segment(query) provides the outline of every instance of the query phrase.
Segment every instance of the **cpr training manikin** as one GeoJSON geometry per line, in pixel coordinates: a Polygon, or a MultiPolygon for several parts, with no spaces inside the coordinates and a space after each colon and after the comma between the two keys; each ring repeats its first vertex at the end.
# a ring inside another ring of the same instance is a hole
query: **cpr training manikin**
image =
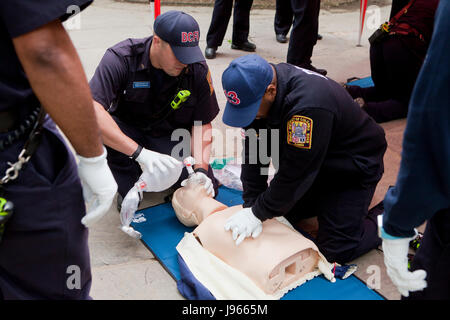
{"type": "Polygon", "coordinates": [[[187,233],[177,246],[177,250],[194,276],[213,294],[216,299],[279,299],[290,290],[321,274],[325,276],[330,282],[335,282],[334,276],[331,271],[333,267],[319,251],[314,243],[300,234],[283,218],[270,219],[263,222],[263,230],[260,236],[256,238],[246,238],[238,247],[232,238],[231,231],[225,231],[224,226],[227,219],[243,207],[240,205],[228,207],[207,195],[205,189],[200,185],[188,185],[179,189],[173,194],[172,205],[180,222],[187,226],[197,226],[192,233],[187,233]]]}

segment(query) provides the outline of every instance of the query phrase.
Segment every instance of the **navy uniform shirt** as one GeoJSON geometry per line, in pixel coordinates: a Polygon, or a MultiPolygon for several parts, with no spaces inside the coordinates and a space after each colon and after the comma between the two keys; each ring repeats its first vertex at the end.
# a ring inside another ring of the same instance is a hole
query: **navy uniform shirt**
{"type": "Polygon", "coordinates": [[[17,56],[11,39],[22,35],[32,31],[48,23],[57,19],[63,21],[69,17],[72,12],[67,13],[69,5],[78,5],[81,10],[88,6],[93,0],[49,0],[41,1],[19,0],[0,0],[0,42],[1,46],[0,55],[0,112],[5,110],[17,112],[19,119],[24,117],[39,103],[31,88],[21,64],[17,56]]]}
{"type": "Polygon", "coordinates": [[[184,77],[172,77],[166,74],[163,70],[154,68],[151,63],[149,54],[153,36],[142,39],[127,39],[115,45],[107,50],[90,82],[91,89],[94,100],[101,104],[109,113],[126,123],[140,129],[145,129],[150,132],[152,136],[162,136],[171,135],[174,129],[183,128],[190,130],[195,121],[201,121],[203,125],[211,122],[218,115],[219,110],[209,70],[205,62],[188,65],[184,77]],[[170,108],[169,104],[179,89],[189,90],[191,94],[188,100],[183,104],[181,108],[170,113],[168,117],[162,122],[158,120],[170,108]]]}
{"type": "Polygon", "coordinates": [[[284,63],[274,65],[277,77],[277,92],[275,100],[266,119],[256,119],[247,129],[279,129],[279,168],[269,186],[267,186],[267,176],[260,174],[260,169],[264,166],[259,159],[257,164],[249,164],[249,130],[245,139],[244,158],[241,175],[243,186],[244,207],[253,207],[254,214],[262,220],[284,215],[301,199],[311,186],[319,174],[333,182],[343,180],[360,185],[369,185],[377,182],[383,174],[383,156],[387,146],[383,129],[354,102],[349,94],[337,83],[321,75],[284,63]]]}

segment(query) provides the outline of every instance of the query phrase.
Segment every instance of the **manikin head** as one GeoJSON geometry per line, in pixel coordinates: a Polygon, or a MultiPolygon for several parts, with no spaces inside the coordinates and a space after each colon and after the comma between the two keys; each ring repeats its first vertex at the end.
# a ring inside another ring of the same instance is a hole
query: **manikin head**
{"type": "Polygon", "coordinates": [[[206,217],[215,212],[223,210],[227,208],[227,206],[214,199],[206,194],[206,191],[202,185],[197,185],[193,186],[189,186],[180,188],[175,191],[172,200],[172,205],[175,211],[176,215],[180,222],[189,227],[199,225],[206,217]]]}
{"type": "Polygon", "coordinates": [[[192,16],[180,11],[171,10],[157,17],[154,23],[154,35],[150,51],[150,61],[155,68],[161,69],[170,76],[178,76],[190,64],[206,60],[205,59],[198,45],[199,43],[200,32],[198,24],[192,16]]]}

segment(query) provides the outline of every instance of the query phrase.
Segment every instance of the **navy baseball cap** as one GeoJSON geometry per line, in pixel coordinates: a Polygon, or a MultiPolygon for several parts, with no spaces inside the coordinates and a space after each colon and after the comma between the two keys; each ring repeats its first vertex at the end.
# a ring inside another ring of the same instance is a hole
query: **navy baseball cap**
{"type": "Polygon", "coordinates": [[[222,84],[227,100],[222,120],[227,125],[234,127],[245,127],[252,123],[257,114],[263,97],[268,86],[271,82],[273,78],[273,71],[271,65],[264,59],[256,54],[251,54],[234,59],[222,75],[222,84]]]}
{"type": "Polygon", "coordinates": [[[170,45],[177,59],[184,64],[190,64],[202,61],[206,61],[198,45],[199,44],[200,32],[199,25],[192,16],[180,11],[171,10],[158,16],[155,20],[154,25],[154,33],[170,45]]]}

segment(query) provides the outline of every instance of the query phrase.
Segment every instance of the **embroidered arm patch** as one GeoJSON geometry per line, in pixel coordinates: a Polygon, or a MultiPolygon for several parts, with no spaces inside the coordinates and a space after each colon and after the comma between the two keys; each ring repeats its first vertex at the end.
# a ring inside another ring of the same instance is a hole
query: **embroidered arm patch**
{"type": "Polygon", "coordinates": [[[313,120],[307,117],[298,115],[294,115],[287,123],[287,143],[301,149],[311,149],[312,143],[312,138],[313,120]]]}

